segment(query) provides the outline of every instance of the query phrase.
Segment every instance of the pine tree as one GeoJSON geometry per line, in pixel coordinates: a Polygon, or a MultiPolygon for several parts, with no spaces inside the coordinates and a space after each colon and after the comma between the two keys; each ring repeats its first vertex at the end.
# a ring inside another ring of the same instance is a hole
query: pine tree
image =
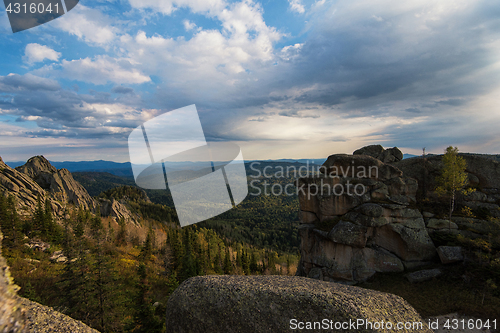
{"type": "Polygon", "coordinates": [[[127,232],[126,231],[126,223],[124,218],[123,217],[118,220],[119,229],[115,240],[117,246],[121,246],[126,245],[127,232]]]}
{"type": "Polygon", "coordinates": [[[3,246],[7,248],[12,248],[16,246],[20,243],[22,236],[21,229],[21,223],[19,217],[17,213],[16,206],[14,198],[10,195],[6,200],[3,195],[0,195],[2,201],[0,203],[0,225],[4,238],[3,242],[3,246]]]}
{"type": "Polygon", "coordinates": [[[226,247],[225,255],[224,260],[224,274],[231,274],[232,272],[232,266],[231,257],[229,249],[229,247],[226,247]]]}
{"type": "Polygon", "coordinates": [[[152,229],[149,229],[148,233],[141,249],[141,253],[140,254],[141,258],[146,261],[150,259],[150,258],[153,253],[154,236],[153,231],[152,229]]]}
{"type": "Polygon", "coordinates": [[[214,259],[214,270],[216,274],[222,274],[223,272],[222,268],[221,267],[221,251],[220,246],[219,246],[214,259]]]}
{"type": "Polygon", "coordinates": [[[149,296],[150,290],[149,282],[147,278],[147,267],[142,261],[138,267],[138,272],[139,280],[136,286],[138,290],[135,302],[133,321],[129,328],[131,333],[162,333],[164,326],[163,319],[156,316],[152,302],[149,296]]]}
{"type": "Polygon", "coordinates": [[[183,231],[184,231],[183,235],[184,255],[182,260],[181,273],[181,277],[182,281],[194,276],[196,276],[196,269],[195,260],[193,252],[190,234],[190,228],[184,228],[183,231]]]}
{"type": "Polygon", "coordinates": [[[250,256],[250,261],[249,270],[253,273],[258,272],[259,268],[256,257],[254,252],[252,250],[251,258],[250,256]]]}
{"type": "Polygon", "coordinates": [[[241,266],[243,271],[245,275],[250,275],[250,267],[249,263],[248,252],[247,251],[243,251],[241,262],[241,266]]]}

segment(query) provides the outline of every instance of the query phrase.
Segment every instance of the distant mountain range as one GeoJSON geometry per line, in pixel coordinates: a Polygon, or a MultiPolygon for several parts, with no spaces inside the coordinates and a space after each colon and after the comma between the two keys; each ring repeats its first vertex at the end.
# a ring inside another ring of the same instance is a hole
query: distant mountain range
{"type": "MultiPolygon", "coordinates": [[[[101,160],[95,161],[86,161],[72,162],[68,161],[64,162],[50,162],[55,168],[60,169],[64,168],[69,170],[71,172],[107,172],[116,176],[133,178],[132,168],[130,162],[125,162],[123,163],[101,160]]],[[[297,163],[315,165],[322,165],[326,159],[282,159],[270,160],[252,160],[244,161],[248,164],[254,162],[277,163],[297,163]]],[[[207,165],[203,162],[170,162],[177,169],[182,169],[187,170],[192,169],[194,170],[207,165]]],[[[500,161],[500,155],[477,154],[469,153],[465,153],[463,154],[478,155],[500,161]]],[[[27,162],[23,161],[17,161],[15,162],[4,162],[12,168],[23,165],[27,162]]],[[[418,157],[421,155],[404,154],[404,159],[418,157]]],[[[429,154],[430,156],[434,154],[429,154]]]]}

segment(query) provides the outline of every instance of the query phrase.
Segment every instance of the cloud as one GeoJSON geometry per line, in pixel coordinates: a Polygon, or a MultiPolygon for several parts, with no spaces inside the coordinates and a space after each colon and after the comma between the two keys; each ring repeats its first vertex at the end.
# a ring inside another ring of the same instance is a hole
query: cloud
{"type": "Polygon", "coordinates": [[[143,74],[137,69],[133,65],[128,59],[115,59],[105,56],[99,56],[94,59],[87,58],[69,61],[63,60],[61,64],[62,71],[61,71],[60,75],[69,79],[92,83],[98,85],[107,84],[105,83],[112,82],[118,84],[139,84],[152,81],[148,76],[143,74]]]}
{"type": "Polygon", "coordinates": [[[301,14],[305,12],[305,9],[301,2],[301,0],[288,0],[290,8],[293,11],[301,14]]]}
{"type": "Polygon", "coordinates": [[[116,86],[111,89],[111,92],[121,94],[130,94],[134,93],[134,90],[132,88],[128,87],[118,86],[116,86]]]}
{"type": "Polygon", "coordinates": [[[43,62],[46,58],[53,61],[57,61],[61,55],[61,53],[54,50],[46,46],[35,43],[30,43],[26,45],[25,54],[23,60],[29,64],[33,64],[37,62],[43,62]]]}
{"type": "Polygon", "coordinates": [[[71,11],[71,15],[65,15],[59,18],[55,22],[56,26],[62,30],[76,36],[87,43],[94,45],[105,47],[109,47],[112,42],[116,39],[120,31],[117,22],[108,16],[103,14],[100,10],[87,7],[80,3],[80,4],[71,11]]]}
{"type": "Polygon", "coordinates": [[[196,24],[192,22],[191,22],[188,20],[183,20],[183,24],[186,31],[189,31],[195,28],[196,26],[196,24]]]}
{"type": "Polygon", "coordinates": [[[149,9],[154,11],[159,12],[165,15],[170,15],[175,11],[180,8],[189,8],[194,13],[214,13],[218,12],[223,9],[226,5],[225,1],[221,0],[129,0],[130,5],[135,9],[144,10],[149,9]]]}
{"type": "Polygon", "coordinates": [[[32,91],[56,91],[60,89],[59,82],[49,79],[36,76],[29,73],[24,75],[14,74],[10,74],[6,76],[0,76],[0,92],[32,91]]]}
{"type": "Polygon", "coordinates": [[[318,118],[321,116],[317,114],[308,114],[307,111],[291,110],[289,111],[285,111],[279,112],[279,115],[282,116],[286,117],[305,118],[318,118]]]}
{"type": "Polygon", "coordinates": [[[257,73],[271,65],[276,58],[273,45],[282,38],[283,34],[266,24],[263,17],[263,11],[259,4],[249,1],[230,3],[225,8],[214,13],[214,20],[219,23],[219,29],[197,29],[190,39],[169,37],[156,34],[150,35],[140,29],[135,35],[124,34],[120,39],[120,45],[126,54],[141,72],[147,75],[155,75],[163,79],[160,89],[165,89],[166,93],[158,90],[158,94],[165,95],[174,89],[176,93],[175,99],[183,98],[192,101],[222,99],[236,91],[239,83],[254,80],[258,77],[249,73],[257,73]]]}
{"type": "Polygon", "coordinates": [[[307,2],[307,12],[301,1],[289,0],[288,17],[297,17],[292,12],[303,13],[308,23],[299,33],[286,33],[294,22],[284,22],[281,31],[265,20],[263,4],[248,0],[234,2],[190,0],[129,0],[132,10],[123,14],[129,24],[83,5],[69,21],[69,15],[55,21],[65,31],[90,45],[58,63],[47,65],[26,75],[0,77],[2,114],[15,115],[19,121],[36,123],[42,131],[32,130],[32,135],[49,136],[99,137],[123,138],[128,129],[139,123],[151,107],[168,110],[195,103],[208,136],[214,140],[234,140],[250,143],[257,155],[260,149],[270,149],[265,141],[273,141],[276,145],[301,143],[302,154],[321,156],[341,150],[350,153],[360,145],[378,142],[417,150],[422,144],[438,149],[448,139],[465,144],[459,137],[461,133],[478,147],[500,148],[494,126],[498,119],[490,119],[498,110],[497,103],[479,107],[476,102],[500,88],[500,19],[497,15],[500,3],[482,0],[396,2],[387,0],[353,2],[345,0],[307,2]],[[75,80],[89,83],[100,87],[81,86],[82,94],[61,88],[54,79],[75,80]],[[177,30],[163,29],[159,22],[166,19],[178,25],[177,30]],[[308,141],[315,149],[306,149],[308,141]],[[91,128],[106,128],[102,132],[91,128]],[[473,111],[474,118],[466,116],[473,111]]]}

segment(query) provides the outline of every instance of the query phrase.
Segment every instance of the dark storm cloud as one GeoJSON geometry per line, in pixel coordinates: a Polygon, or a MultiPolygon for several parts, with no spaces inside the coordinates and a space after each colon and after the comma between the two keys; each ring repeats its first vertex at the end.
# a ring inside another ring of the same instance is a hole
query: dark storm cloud
{"type": "Polygon", "coordinates": [[[136,117],[125,117],[121,112],[111,112],[103,111],[103,107],[98,108],[94,105],[107,105],[111,108],[118,103],[129,105],[137,104],[137,100],[126,97],[111,98],[111,93],[90,90],[88,94],[80,94],[76,91],[62,89],[55,81],[28,74],[23,76],[19,75],[12,75],[0,77],[0,114],[17,116],[15,122],[20,123],[34,121],[40,129],[31,131],[25,134],[35,137],[69,137],[87,139],[107,137],[124,139],[128,128],[135,128],[141,123],[140,116],[140,111],[136,111],[136,117]],[[116,128],[126,128],[117,132],[116,128]]]}
{"type": "Polygon", "coordinates": [[[58,82],[53,80],[40,77],[29,74],[22,75],[16,74],[12,74],[5,76],[0,76],[0,92],[30,91],[56,91],[61,88],[58,82]]]}

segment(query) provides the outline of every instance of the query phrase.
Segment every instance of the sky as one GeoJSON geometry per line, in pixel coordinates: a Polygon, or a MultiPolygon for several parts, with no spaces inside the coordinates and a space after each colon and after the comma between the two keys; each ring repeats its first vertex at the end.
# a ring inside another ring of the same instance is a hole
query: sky
{"type": "Polygon", "coordinates": [[[488,0],[416,0],[412,1],[388,0],[279,0],[275,1],[175,0],[81,0],[73,10],[51,22],[13,34],[4,7],[0,4],[0,156],[6,161],[21,161],[35,155],[43,155],[53,161],[106,160],[121,162],[129,160],[127,140],[132,130],[147,121],[166,112],[195,103],[207,141],[230,142],[240,145],[244,159],[323,158],[335,153],[349,153],[368,144],[399,147],[404,153],[421,154],[424,146],[429,153],[442,153],[448,145],[457,146],[462,152],[500,153],[500,2],[488,0]]]}

